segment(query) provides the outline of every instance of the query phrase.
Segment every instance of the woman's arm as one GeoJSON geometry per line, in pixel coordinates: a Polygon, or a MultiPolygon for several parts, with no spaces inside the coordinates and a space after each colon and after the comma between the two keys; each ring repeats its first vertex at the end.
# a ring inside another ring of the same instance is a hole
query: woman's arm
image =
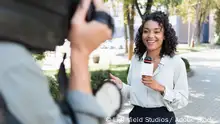
{"type": "Polygon", "coordinates": [[[163,96],[164,102],[169,111],[171,111],[185,107],[188,103],[188,95],[189,97],[188,85],[187,74],[185,65],[181,58],[176,62],[176,65],[174,77],[174,85],[173,89],[169,88],[165,86],[165,90],[163,96]]]}

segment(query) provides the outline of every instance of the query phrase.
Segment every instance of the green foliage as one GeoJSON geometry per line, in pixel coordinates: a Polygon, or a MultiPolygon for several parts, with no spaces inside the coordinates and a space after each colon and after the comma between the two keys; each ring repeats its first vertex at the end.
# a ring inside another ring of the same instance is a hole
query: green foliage
{"type": "Polygon", "coordinates": [[[190,70],[190,65],[189,61],[185,58],[182,58],[183,62],[184,61],[187,72],[191,71],[190,70]]]}
{"type": "Polygon", "coordinates": [[[58,83],[56,78],[52,76],[47,76],[47,77],[49,84],[50,92],[55,100],[57,100],[61,97],[59,93],[59,88],[58,83]]]}
{"type": "Polygon", "coordinates": [[[33,57],[36,58],[34,59],[39,61],[44,59],[45,58],[45,54],[43,53],[41,54],[33,54],[33,57]]]}
{"type": "Polygon", "coordinates": [[[201,22],[202,22],[206,21],[206,17],[208,16],[210,10],[217,8],[216,7],[216,2],[218,1],[214,0],[184,0],[184,2],[183,2],[177,6],[176,10],[176,14],[182,17],[182,18],[185,23],[188,19],[192,22],[195,21],[196,17],[196,6],[199,5],[201,6],[198,9],[198,18],[200,18],[201,22]]]}
{"type": "Polygon", "coordinates": [[[108,71],[102,70],[97,70],[99,71],[95,71],[91,72],[91,84],[93,89],[96,90],[100,84],[102,84],[105,79],[108,79],[108,73],[109,75],[108,71]]]}
{"type": "Polygon", "coordinates": [[[220,45],[220,39],[218,37],[218,42],[217,40],[216,45],[220,45]]]}
{"type": "Polygon", "coordinates": [[[220,9],[216,9],[218,10],[215,12],[215,18],[216,24],[216,28],[215,32],[218,34],[220,34],[220,9]]]}
{"type": "MultiPolygon", "coordinates": [[[[104,80],[109,78],[109,71],[108,70],[98,69],[100,70],[96,70],[90,71],[91,77],[91,85],[93,90],[96,90],[99,85],[103,83],[104,80]]],[[[116,76],[120,78],[122,81],[126,83],[127,82],[126,78],[127,80],[127,70],[128,66],[127,64],[125,65],[113,65],[109,68],[111,69],[110,73],[111,73],[116,76]]],[[[61,98],[61,96],[59,94],[59,88],[57,79],[57,75],[53,76],[48,76],[47,74],[47,78],[49,83],[50,91],[54,99],[56,99],[56,100],[61,98]]],[[[70,74],[68,71],[67,74],[68,78],[70,75],[70,74]]]]}
{"type": "Polygon", "coordinates": [[[125,82],[126,84],[127,80],[127,70],[129,66],[129,64],[123,64],[121,65],[112,65],[111,67],[111,71],[110,72],[114,75],[118,77],[123,81],[121,82],[125,82]]]}
{"type": "Polygon", "coordinates": [[[156,8],[157,8],[161,6],[165,6],[167,9],[174,8],[179,5],[182,4],[183,0],[154,0],[154,6],[156,6],[156,8]]]}
{"type": "Polygon", "coordinates": [[[129,65],[127,64],[123,65],[111,65],[110,68],[110,72],[109,70],[105,70],[99,69],[101,70],[90,71],[91,77],[91,84],[93,89],[95,90],[98,88],[96,87],[103,83],[104,80],[109,78],[109,73],[110,73],[116,76],[122,80],[122,81],[126,83],[127,81],[127,69],[129,65]]]}

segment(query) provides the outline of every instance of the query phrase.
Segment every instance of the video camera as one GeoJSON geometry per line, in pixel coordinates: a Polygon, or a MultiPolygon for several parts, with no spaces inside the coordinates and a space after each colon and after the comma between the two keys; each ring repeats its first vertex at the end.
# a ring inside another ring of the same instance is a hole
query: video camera
{"type": "MultiPolygon", "coordinates": [[[[37,52],[43,52],[47,50],[51,51],[55,50],[56,46],[62,45],[67,37],[70,26],[70,21],[76,9],[80,2],[80,0],[0,0],[0,40],[11,41],[20,43],[26,46],[29,50],[37,52]]],[[[93,4],[91,4],[90,8],[87,14],[86,21],[96,20],[106,24],[113,30],[114,26],[111,16],[110,16],[104,12],[96,12],[93,4]]]]}

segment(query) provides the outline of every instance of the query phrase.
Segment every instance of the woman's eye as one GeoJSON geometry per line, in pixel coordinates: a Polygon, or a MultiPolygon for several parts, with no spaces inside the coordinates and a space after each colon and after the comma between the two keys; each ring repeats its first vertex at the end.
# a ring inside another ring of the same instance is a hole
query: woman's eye
{"type": "Polygon", "coordinates": [[[144,30],[144,33],[148,33],[148,31],[146,30],[144,30]]]}
{"type": "Polygon", "coordinates": [[[160,32],[160,31],[156,31],[155,34],[161,33],[160,32]]]}

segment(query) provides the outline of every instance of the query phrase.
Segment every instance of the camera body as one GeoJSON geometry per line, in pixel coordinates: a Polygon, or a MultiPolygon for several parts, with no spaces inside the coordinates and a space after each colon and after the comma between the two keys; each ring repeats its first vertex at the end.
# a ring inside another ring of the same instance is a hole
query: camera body
{"type": "MultiPolygon", "coordinates": [[[[0,40],[3,41],[16,42],[25,45],[29,50],[37,52],[43,52],[47,50],[51,51],[55,50],[56,46],[62,45],[67,37],[70,26],[70,21],[76,9],[80,2],[80,0],[0,0],[0,40]]],[[[91,3],[90,11],[89,9],[87,16],[87,21],[91,21],[94,14],[94,7],[91,3]]]]}

